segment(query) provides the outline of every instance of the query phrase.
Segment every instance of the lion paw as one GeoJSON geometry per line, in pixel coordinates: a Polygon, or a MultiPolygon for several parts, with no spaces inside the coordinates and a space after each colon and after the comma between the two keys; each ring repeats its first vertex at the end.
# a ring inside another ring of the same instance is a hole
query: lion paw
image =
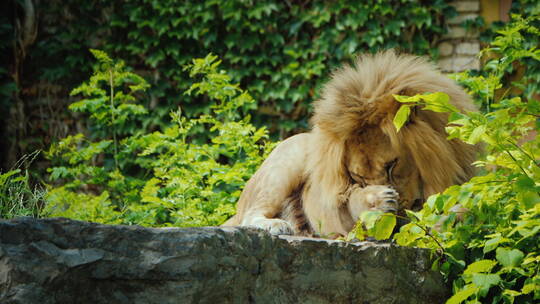
{"type": "Polygon", "coordinates": [[[349,210],[352,216],[356,221],[363,211],[377,210],[387,213],[396,213],[399,207],[398,202],[399,196],[398,192],[389,186],[377,185],[370,185],[363,188],[358,187],[351,190],[348,203],[349,210]]]}
{"type": "Polygon", "coordinates": [[[287,222],[283,220],[279,219],[257,218],[252,220],[250,226],[266,230],[273,235],[293,235],[294,231],[291,225],[287,222]]]}
{"type": "Polygon", "coordinates": [[[397,212],[399,206],[398,205],[399,194],[395,189],[388,187],[384,186],[380,186],[381,188],[377,194],[376,198],[372,204],[372,208],[386,212],[394,213],[397,212]]]}

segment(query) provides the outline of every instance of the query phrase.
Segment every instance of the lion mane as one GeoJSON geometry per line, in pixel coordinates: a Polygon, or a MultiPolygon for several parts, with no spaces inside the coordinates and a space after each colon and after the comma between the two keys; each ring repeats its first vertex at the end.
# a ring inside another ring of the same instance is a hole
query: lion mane
{"type": "Polygon", "coordinates": [[[451,103],[462,111],[476,111],[471,99],[456,83],[440,73],[436,67],[423,58],[411,55],[399,54],[392,50],[370,55],[364,55],[357,58],[354,65],[335,70],[330,81],[323,87],[321,98],[315,102],[310,132],[295,135],[281,142],[247,183],[237,205],[237,214],[223,225],[253,226],[265,229],[275,234],[318,235],[344,235],[351,230],[357,217],[354,210],[364,210],[385,205],[386,210],[401,212],[405,209],[418,208],[429,195],[442,191],[449,186],[464,182],[474,175],[473,161],[478,148],[455,139],[447,141],[445,129],[448,115],[414,108],[406,125],[397,133],[392,120],[401,105],[393,98],[393,94],[410,96],[430,92],[443,92],[449,95],[451,103]],[[350,198],[352,188],[356,189],[354,203],[350,198]]]}

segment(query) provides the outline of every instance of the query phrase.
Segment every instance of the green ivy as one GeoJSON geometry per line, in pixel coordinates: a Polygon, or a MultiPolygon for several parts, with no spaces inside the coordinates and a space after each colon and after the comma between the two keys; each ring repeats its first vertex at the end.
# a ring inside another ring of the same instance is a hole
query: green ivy
{"type": "Polygon", "coordinates": [[[190,84],[182,67],[193,58],[202,57],[211,52],[222,58],[224,67],[230,71],[232,79],[250,92],[258,102],[258,109],[253,118],[258,125],[267,124],[274,135],[283,136],[297,129],[305,129],[311,102],[333,68],[351,59],[355,54],[389,48],[398,48],[411,53],[437,55],[433,46],[445,30],[444,19],[455,15],[455,10],[444,0],[412,1],[393,0],[347,1],[315,1],[235,0],[229,1],[207,0],[176,1],[138,0],[125,2],[68,0],[43,2],[38,9],[41,15],[40,35],[27,64],[29,70],[34,70],[38,74],[27,74],[29,83],[39,80],[68,88],[82,81],[91,70],[91,59],[86,49],[99,48],[116,57],[121,57],[151,84],[146,102],[153,115],[145,117],[149,126],[166,125],[168,113],[180,104],[188,118],[209,112],[208,103],[203,97],[186,98],[177,93],[187,89],[190,84]]]}

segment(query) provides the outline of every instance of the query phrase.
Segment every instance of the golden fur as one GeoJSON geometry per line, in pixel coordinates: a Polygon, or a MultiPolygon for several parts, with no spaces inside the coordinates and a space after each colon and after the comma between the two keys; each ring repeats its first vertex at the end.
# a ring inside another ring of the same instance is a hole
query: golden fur
{"type": "Polygon", "coordinates": [[[325,235],[345,235],[352,227],[359,211],[376,208],[393,211],[392,203],[401,211],[421,205],[426,197],[443,190],[450,185],[466,181],[474,174],[472,164],[477,148],[457,140],[447,141],[445,129],[448,114],[414,109],[407,124],[397,133],[392,121],[400,105],[393,99],[392,94],[407,95],[429,92],[443,92],[449,95],[452,104],[462,110],[471,111],[475,110],[470,98],[459,86],[443,75],[431,64],[422,58],[409,55],[399,55],[391,50],[374,55],[365,55],[358,58],[354,66],[347,66],[336,71],[323,89],[321,98],[315,104],[311,131],[293,136],[280,143],[248,182],[237,205],[237,214],[224,225],[254,226],[269,230],[272,234],[325,235]],[[355,207],[349,199],[360,204],[355,207]],[[399,193],[391,193],[393,188],[399,193]]]}

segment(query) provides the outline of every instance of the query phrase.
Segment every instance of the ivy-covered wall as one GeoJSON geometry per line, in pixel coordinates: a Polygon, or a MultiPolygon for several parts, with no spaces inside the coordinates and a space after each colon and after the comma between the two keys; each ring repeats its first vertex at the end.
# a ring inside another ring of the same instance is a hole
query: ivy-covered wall
{"type": "MultiPolygon", "coordinates": [[[[7,136],[15,147],[10,154],[18,155],[42,147],[76,128],[83,131],[86,126],[76,124],[76,120],[65,115],[65,106],[68,102],[68,92],[91,72],[91,55],[88,48],[102,49],[117,58],[123,58],[150,82],[153,89],[149,92],[146,100],[154,114],[144,125],[150,129],[164,122],[170,110],[179,106],[191,116],[208,110],[205,101],[188,97],[182,93],[187,87],[186,75],[182,67],[194,57],[202,57],[211,52],[223,59],[223,67],[232,73],[233,80],[249,91],[258,102],[258,108],[253,114],[255,123],[268,125],[274,137],[284,137],[292,132],[307,128],[311,102],[315,99],[320,86],[335,66],[348,61],[358,52],[374,52],[380,49],[396,48],[409,52],[437,57],[439,51],[433,47],[446,30],[445,19],[455,15],[455,10],[444,0],[409,1],[393,0],[346,1],[208,0],[174,1],[170,0],[94,1],[68,0],[34,1],[28,0],[19,3],[34,3],[36,36],[30,45],[16,45],[17,52],[9,61],[7,75],[20,70],[20,78],[15,82],[18,89],[17,98],[8,101],[10,107],[17,109],[18,115],[6,115],[3,119],[13,125],[7,136]],[[9,118],[18,117],[16,122],[9,118]]],[[[28,7],[9,0],[13,24],[27,20],[28,7]]],[[[16,31],[17,39],[24,33],[16,31]]]]}

